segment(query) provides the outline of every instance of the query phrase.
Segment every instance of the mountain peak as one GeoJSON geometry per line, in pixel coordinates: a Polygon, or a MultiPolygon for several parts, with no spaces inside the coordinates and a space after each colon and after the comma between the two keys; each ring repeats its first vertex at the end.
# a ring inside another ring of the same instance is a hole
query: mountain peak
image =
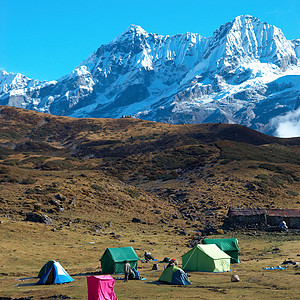
{"type": "Polygon", "coordinates": [[[238,16],[234,19],[232,23],[233,23],[242,22],[240,23],[249,22],[247,23],[252,22],[260,22],[259,18],[255,17],[251,15],[242,15],[238,16]]]}
{"type": "Polygon", "coordinates": [[[141,26],[133,24],[131,24],[126,30],[124,33],[125,34],[132,33],[136,33],[142,35],[146,35],[147,33],[141,26]]]}
{"type": "Polygon", "coordinates": [[[215,31],[213,36],[205,38],[193,33],[170,35],[162,35],[146,32],[141,26],[131,25],[111,42],[98,48],[71,73],[53,83],[34,81],[16,74],[6,75],[0,72],[0,104],[15,106],[61,115],[80,117],[97,117],[116,118],[126,114],[154,121],[176,123],[224,122],[243,124],[264,132],[274,132],[271,121],[274,116],[282,115],[290,110],[299,108],[300,74],[300,40],[288,41],[279,28],[262,21],[250,15],[241,15],[228,22],[215,31]]]}

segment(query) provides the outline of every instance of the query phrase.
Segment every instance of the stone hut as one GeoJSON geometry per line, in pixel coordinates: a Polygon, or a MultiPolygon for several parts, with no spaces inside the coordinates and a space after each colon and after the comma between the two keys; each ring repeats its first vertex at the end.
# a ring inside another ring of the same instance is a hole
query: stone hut
{"type": "Polygon", "coordinates": [[[229,227],[240,228],[259,228],[266,227],[267,225],[266,213],[266,209],[260,208],[234,208],[230,207],[228,213],[228,219],[227,219],[229,227]]]}
{"type": "Polygon", "coordinates": [[[278,226],[281,221],[285,221],[289,229],[300,229],[300,209],[275,209],[253,208],[234,208],[230,207],[228,213],[228,217],[224,224],[225,227],[240,228],[252,228],[263,229],[270,226],[278,226]]]}
{"type": "Polygon", "coordinates": [[[281,221],[285,221],[288,228],[295,229],[300,229],[300,209],[268,209],[267,212],[267,224],[271,226],[278,226],[278,225],[281,221]]]}

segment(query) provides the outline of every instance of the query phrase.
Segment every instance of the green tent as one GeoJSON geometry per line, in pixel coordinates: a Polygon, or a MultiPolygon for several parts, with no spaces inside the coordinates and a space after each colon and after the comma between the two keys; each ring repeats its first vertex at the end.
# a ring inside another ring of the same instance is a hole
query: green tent
{"type": "Polygon", "coordinates": [[[205,239],[201,242],[204,244],[215,244],[223,251],[231,257],[231,263],[240,263],[239,256],[238,258],[239,252],[238,240],[235,238],[227,238],[225,239],[205,239]]]}
{"type": "Polygon", "coordinates": [[[100,260],[101,261],[101,265],[102,273],[105,274],[118,274],[123,273],[123,269],[124,261],[127,260],[131,266],[133,268],[137,269],[137,264],[139,259],[137,255],[132,247],[122,247],[118,248],[107,248],[102,256],[100,260]]]}
{"type": "Polygon", "coordinates": [[[223,252],[220,248],[213,244],[209,245],[198,244],[192,249],[186,253],[182,257],[182,266],[183,270],[188,271],[216,272],[221,272],[230,271],[230,256],[223,252]]]}
{"type": "Polygon", "coordinates": [[[187,275],[182,269],[177,266],[168,266],[161,275],[159,279],[159,281],[165,282],[173,284],[184,285],[190,285],[190,283],[189,279],[187,275]]]}
{"type": "Polygon", "coordinates": [[[38,274],[38,278],[41,278],[51,267],[52,269],[52,267],[55,262],[54,260],[49,260],[41,269],[38,274]]]}

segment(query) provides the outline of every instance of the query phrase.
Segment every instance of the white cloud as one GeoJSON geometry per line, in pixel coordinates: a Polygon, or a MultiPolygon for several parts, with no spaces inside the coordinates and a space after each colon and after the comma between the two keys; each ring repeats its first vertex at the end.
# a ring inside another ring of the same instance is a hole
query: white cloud
{"type": "Polygon", "coordinates": [[[287,115],[275,117],[272,121],[272,122],[276,129],[276,136],[284,138],[295,137],[300,137],[300,106],[297,110],[291,111],[286,114],[287,115]]]}

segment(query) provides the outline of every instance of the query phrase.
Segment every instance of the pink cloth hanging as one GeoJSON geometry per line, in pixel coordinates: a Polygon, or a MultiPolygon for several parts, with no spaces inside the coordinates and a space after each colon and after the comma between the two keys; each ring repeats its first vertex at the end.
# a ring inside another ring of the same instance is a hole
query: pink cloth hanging
{"type": "Polygon", "coordinates": [[[114,279],[109,275],[101,275],[97,276],[87,276],[88,296],[88,300],[118,300],[114,292],[114,287],[115,279],[114,279]]]}

